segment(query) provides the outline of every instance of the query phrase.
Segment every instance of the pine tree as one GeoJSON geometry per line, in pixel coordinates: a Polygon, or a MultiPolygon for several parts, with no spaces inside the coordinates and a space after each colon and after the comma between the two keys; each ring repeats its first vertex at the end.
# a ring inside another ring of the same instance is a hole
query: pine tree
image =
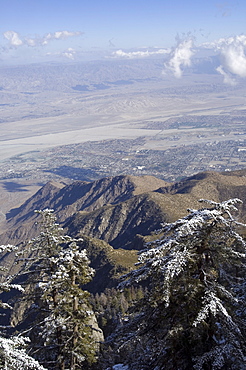
{"type": "Polygon", "coordinates": [[[61,251],[57,257],[52,257],[51,260],[53,273],[48,282],[43,284],[41,299],[48,304],[50,313],[45,319],[42,328],[42,336],[45,340],[45,345],[58,346],[58,359],[60,369],[65,369],[68,365],[71,370],[75,369],[77,364],[81,365],[84,361],[93,362],[95,355],[95,346],[93,341],[91,328],[89,324],[89,320],[93,312],[89,309],[88,300],[90,296],[88,292],[81,289],[80,286],[90,281],[93,274],[93,269],[88,266],[89,262],[85,250],[80,251],[75,242],[72,242],[68,248],[61,251]]]}
{"type": "MultiPolygon", "coordinates": [[[[16,289],[23,292],[24,291],[23,287],[19,284],[14,284],[12,283],[13,277],[11,276],[7,276],[9,277],[4,276],[4,280],[0,282],[0,293],[4,292],[8,292],[12,289],[16,289]]],[[[0,248],[0,254],[3,254],[12,252],[16,250],[18,248],[12,245],[1,245],[0,248]]],[[[10,309],[12,308],[8,303],[2,302],[0,299],[0,308],[6,309],[10,309]]],[[[6,271],[6,268],[4,266],[0,266],[0,272],[2,272],[6,271]]]]}
{"type": "Polygon", "coordinates": [[[28,355],[26,351],[27,343],[30,341],[26,338],[19,336],[14,336],[10,338],[6,338],[0,337],[0,369],[13,370],[19,369],[24,370],[45,370],[45,368],[38,363],[38,362],[28,355]]]}
{"type": "Polygon", "coordinates": [[[242,370],[246,368],[246,358],[245,321],[246,317],[245,292],[245,241],[234,228],[245,226],[236,221],[230,212],[238,210],[235,205],[241,201],[235,198],[221,203],[202,200],[208,207],[197,210],[190,210],[187,216],[173,223],[165,224],[161,230],[162,236],[153,242],[146,245],[146,249],[139,254],[139,267],[125,276],[126,281],[121,284],[121,288],[146,280],[150,285],[149,293],[144,299],[140,311],[129,319],[128,323],[117,332],[110,343],[118,357],[114,358],[116,363],[123,359],[130,369],[153,369],[206,370],[229,369],[242,370]]]}
{"type": "Polygon", "coordinates": [[[31,337],[36,335],[37,331],[41,331],[40,340],[32,347],[33,353],[37,353],[37,357],[49,368],[63,370],[68,368],[72,370],[85,364],[95,362],[96,346],[93,337],[90,322],[93,313],[90,308],[89,301],[89,293],[80,287],[89,282],[95,271],[89,267],[89,262],[85,250],[79,250],[77,243],[80,241],[62,234],[62,229],[57,223],[52,210],[36,211],[42,216],[41,231],[40,235],[29,242],[29,258],[22,257],[26,264],[25,271],[31,273],[32,277],[27,281],[31,288],[31,299],[35,298],[34,309],[38,312],[36,322],[31,331],[31,337]]]}
{"type": "MultiPolygon", "coordinates": [[[[26,349],[29,339],[21,336],[14,336],[8,337],[0,336],[0,369],[13,370],[19,369],[28,370],[46,370],[38,362],[28,355],[26,349]]],[[[4,292],[8,292],[13,289],[23,292],[24,290],[21,285],[12,283],[13,277],[11,276],[5,277],[4,281],[0,282],[0,293],[4,292]]],[[[11,245],[0,245],[0,253],[7,253],[15,251],[17,248],[11,245]]],[[[0,308],[5,309],[12,309],[12,307],[7,303],[0,301],[0,308]]],[[[6,268],[0,266],[0,271],[4,272],[6,268]]],[[[5,326],[0,329],[4,330],[5,326]]]]}

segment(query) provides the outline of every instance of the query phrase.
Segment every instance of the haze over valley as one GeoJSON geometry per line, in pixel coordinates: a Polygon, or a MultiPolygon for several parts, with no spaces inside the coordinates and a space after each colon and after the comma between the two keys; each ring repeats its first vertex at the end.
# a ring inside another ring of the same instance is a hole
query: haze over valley
{"type": "Polygon", "coordinates": [[[225,84],[219,74],[212,73],[202,74],[202,66],[188,69],[180,79],[163,73],[163,59],[159,57],[147,59],[94,61],[81,63],[59,64],[53,63],[6,67],[0,69],[1,92],[1,138],[0,153],[1,167],[0,172],[1,190],[8,205],[3,201],[2,212],[4,213],[27,197],[41,185],[52,179],[67,181],[76,179],[90,181],[105,176],[124,174],[151,174],[168,181],[175,181],[203,170],[233,170],[244,168],[246,151],[245,104],[246,89],[243,82],[233,85],[225,84]]]}
{"type": "Polygon", "coordinates": [[[164,1],[127,2],[95,1],[90,3],[74,0],[70,3],[45,0],[31,5],[25,1],[10,0],[3,8],[0,30],[0,185],[2,197],[1,214],[5,214],[12,206],[16,206],[49,180],[70,182],[76,179],[90,181],[103,177],[123,174],[144,175],[154,175],[168,181],[175,181],[204,170],[227,171],[244,168],[245,162],[246,57],[245,52],[246,43],[245,28],[245,3],[241,1],[218,4],[212,0],[205,3],[175,1],[170,6],[164,1]]]}

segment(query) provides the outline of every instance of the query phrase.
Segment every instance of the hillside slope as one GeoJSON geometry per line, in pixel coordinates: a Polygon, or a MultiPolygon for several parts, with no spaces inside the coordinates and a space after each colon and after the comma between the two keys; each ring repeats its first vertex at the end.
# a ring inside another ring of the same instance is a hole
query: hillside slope
{"type": "MultiPolygon", "coordinates": [[[[203,172],[187,178],[180,182],[174,184],[169,187],[162,187],[156,191],[165,194],[169,194],[173,195],[173,199],[192,199],[196,200],[203,199],[208,199],[219,202],[232,198],[239,198],[244,202],[240,208],[239,206],[239,212],[238,216],[242,220],[246,221],[246,170],[239,170],[241,171],[219,173],[215,172],[203,172]]],[[[195,202],[192,206],[192,208],[197,208],[198,204],[195,202]]],[[[182,217],[181,213],[178,217],[182,217]]]]}
{"type": "Polygon", "coordinates": [[[159,228],[161,223],[174,220],[185,215],[188,208],[195,208],[199,206],[197,200],[201,198],[210,199],[216,201],[222,201],[232,197],[238,197],[244,202],[240,210],[239,217],[245,221],[246,207],[246,170],[241,171],[220,173],[212,172],[200,173],[175,184],[169,184],[164,181],[151,176],[121,176],[104,178],[90,183],[77,181],[69,185],[53,182],[49,182],[19,208],[14,210],[9,214],[8,231],[0,236],[1,243],[18,243],[36,235],[38,227],[36,223],[37,217],[34,210],[49,208],[54,209],[59,223],[63,224],[72,235],[83,234],[96,238],[101,238],[117,248],[122,247],[135,248],[133,240],[135,234],[147,235],[152,231],[159,228]]]}
{"type": "Polygon", "coordinates": [[[69,185],[55,182],[49,182],[30,198],[20,207],[11,211],[8,215],[8,231],[0,236],[1,243],[6,242],[18,243],[36,235],[38,226],[34,223],[37,221],[37,216],[33,211],[47,208],[54,209],[59,223],[63,223],[77,212],[80,211],[92,212],[106,205],[115,204],[126,201],[135,195],[154,190],[160,187],[170,185],[164,181],[151,176],[119,176],[104,178],[90,183],[81,181],[77,181],[69,185]]]}
{"type": "MultiPolygon", "coordinates": [[[[9,217],[7,232],[0,235],[0,243],[22,244],[21,248],[25,247],[25,242],[39,233],[38,216],[34,213],[35,209],[53,208],[59,221],[63,226],[67,234],[77,237],[83,237],[94,241],[97,246],[90,255],[93,265],[97,260],[96,269],[103,260],[102,266],[111,266],[109,270],[112,278],[114,269],[110,255],[117,249],[121,259],[125,261],[129,250],[141,250],[144,242],[152,232],[160,228],[162,223],[173,221],[187,214],[187,208],[196,208],[200,206],[197,201],[201,198],[210,199],[219,202],[231,198],[238,197],[245,202],[240,206],[238,218],[246,222],[246,170],[222,173],[208,172],[200,173],[175,184],[169,184],[162,180],[149,176],[136,177],[132,176],[121,176],[105,178],[91,183],[77,181],[69,185],[51,182],[47,184],[19,208],[12,211],[13,217],[9,217]]],[[[6,266],[16,268],[13,264],[13,257],[7,256],[0,262],[6,266]]],[[[122,271],[130,267],[136,260],[136,254],[133,254],[127,264],[120,267],[122,271]]],[[[104,267],[104,275],[107,269],[104,267]]],[[[110,280],[105,278],[108,284],[110,280]]]]}

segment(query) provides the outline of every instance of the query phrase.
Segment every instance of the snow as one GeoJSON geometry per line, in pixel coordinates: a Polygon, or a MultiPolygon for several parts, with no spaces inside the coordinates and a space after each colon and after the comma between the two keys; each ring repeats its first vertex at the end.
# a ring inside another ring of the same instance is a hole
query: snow
{"type": "Polygon", "coordinates": [[[112,369],[115,370],[128,370],[128,366],[126,365],[120,364],[116,364],[118,365],[114,365],[112,369]]]}
{"type": "Polygon", "coordinates": [[[18,247],[9,244],[7,245],[0,245],[0,253],[6,252],[10,252],[16,250],[17,248],[18,247]]]}
{"type": "MultiPolygon", "coordinates": [[[[237,283],[231,276],[230,266],[237,262],[239,267],[245,268],[245,250],[246,244],[243,238],[232,228],[237,225],[245,226],[234,219],[231,212],[237,210],[235,205],[242,202],[237,198],[219,203],[201,200],[209,205],[209,208],[203,208],[196,210],[190,209],[188,215],[172,223],[166,223],[160,231],[162,237],[146,244],[146,250],[140,251],[138,269],[129,272],[122,278],[126,279],[119,285],[121,289],[134,283],[149,278],[152,290],[147,297],[154,308],[159,304],[162,310],[164,302],[166,308],[172,304],[171,296],[179,291],[179,282],[188,299],[196,300],[194,321],[189,323],[191,332],[199,333],[200,327],[211,327],[213,331],[213,345],[209,352],[205,352],[198,357],[194,359],[194,369],[199,370],[204,369],[204,364],[211,363],[213,369],[221,369],[225,363],[230,363],[232,354],[240,356],[239,363],[245,365],[245,359],[242,349],[245,344],[243,340],[243,330],[240,326],[239,316],[243,316],[241,312],[237,312],[237,320],[235,320],[235,310],[245,299],[242,283],[237,276],[237,283]]],[[[179,327],[179,322],[175,322],[175,326],[170,330],[174,330],[179,327]]],[[[124,365],[120,364],[118,369],[124,369],[124,365]]],[[[246,309],[243,303],[241,308],[246,309]]],[[[139,318],[139,327],[142,323],[139,318]]],[[[149,313],[145,307],[144,312],[149,313]]],[[[180,319],[174,317],[174,321],[180,319]]]]}
{"type": "Polygon", "coordinates": [[[20,337],[15,337],[8,339],[0,337],[0,348],[4,354],[5,367],[6,369],[10,368],[13,369],[13,368],[25,370],[44,370],[46,369],[35,360],[26,354],[24,347],[29,340],[28,338],[20,337]]]}

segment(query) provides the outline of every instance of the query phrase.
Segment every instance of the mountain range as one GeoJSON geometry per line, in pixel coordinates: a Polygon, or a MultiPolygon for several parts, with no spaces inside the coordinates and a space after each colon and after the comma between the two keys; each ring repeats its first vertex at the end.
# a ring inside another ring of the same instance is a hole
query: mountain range
{"type": "MultiPolygon", "coordinates": [[[[38,215],[33,211],[48,208],[53,209],[59,222],[65,230],[68,235],[83,238],[82,247],[86,248],[92,265],[96,270],[96,276],[89,288],[92,292],[102,291],[107,287],[114,286],[121,274],[132,268],[137,260],[137,251],[142,249],[145,241],[151,240],[152,234],[166,222],[171,222],[186,215],[188,208],[200,208],[199,199],[208,199],[219,202],[232,198],[239,198],[243,201],[237,216],[240,221],[246,222],[246,170],[219,173],[213,172],[206,172],[200,173],[176,183],[168,183],[152,176],[120,176],[103,178],[92,182],[76,181],[68,185],[56,182],[48,182],[19,208],[13,209],[7,214],[7,230],[0,235],[0,244],[10,243],[25,248],[25,243],[39,233],[38,215]]],[[[3,257],[0,262],[16,273],[17,268],[13,261],[12,254],[3,257]]]]}

